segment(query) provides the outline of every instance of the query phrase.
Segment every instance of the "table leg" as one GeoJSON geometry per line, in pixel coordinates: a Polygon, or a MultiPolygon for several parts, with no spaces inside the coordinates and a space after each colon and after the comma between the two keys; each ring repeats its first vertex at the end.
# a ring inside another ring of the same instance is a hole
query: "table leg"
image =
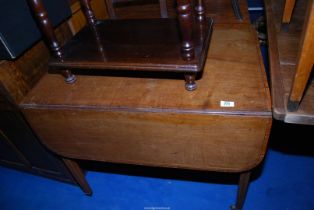
{"type": "MultiPolygon", "coordinates": [[[[49,44],[50,48],[50,50],[57,59],[62,60],[63,55],[61,50],[61,46],[58,41],[55,34],[53,26],[49,18],[48,19],[48,14],[46,10],[42,1],[40,0],[28,0],[29,4],[32,10],[33,10],[39,26],[41,30],[49,44]]],[[[63,70],[61,72],[67,84],[71,84],[75,83],[76,79],[75,75],[72,74],[70,70],[63,70]]]]}
{"type": "Polygon", "coordinates": [[[191,0],[176,0],[177,2],[178,20],[180,28],[181,35],[182,37],[181,50],[181,54],[183,59],[189,61],[194,59],[195,55],[194,49],[194,45],[192,37],[193,22],[191,4],[191,0]]]}
{"type": "Polygon", "coordinates": [[[308,83],[312,70],[314,62],[314,54],[313,50],[314,44],[314,0],[310,0],[308,4],[307,10],[305,16],[305,20],[301,37],[300,46],[297,61],[296,70],[289,97],[287,107],[288,111],[297,111],[300,103],[302,99],[308,83]]]}
{"type": "Polygon", "coordinates": [[[237,197],[236,204],[231,206],[231,210],[242,210],[245,200],[248,188],[250,177],[251,172],[249,171],[250,172],[245,172],[240,175],[239,184],[237,193],[237,197]]]}
{"type": "Polygon", "coordinates": [[[96,23],[97,21],[94,13],[91,6],[91,0],[80,0],[81,7],[84,14],[86,18],[89,25],[96,25],[96,23]]]}
{"type": "Polygon", "coordinates": [[[197,0],[195,3],[195,7],[194,7],[197,19],[200,21],[204,21],[206,18],[205,11],[205,7],[203,1],[204,0],[197,0]]]}
{"type": "Polygon", "coordinates": [[[291,19],[294,6],[295,6],[296,0],[286,0],[285,3],[283,15],[282,20],[283,23],[290,23],[291,19]]]}
{"type": "Polygon", "coordinates": [[[92,191],[87,181],[86,180],[83,172],[79,165],[74,161],[66,158],[63,158],[63,161],[67,167],[70,171],[72,175],[75,180],[79,185],[82,190],[85,194],[90,196],[92,195],[92,191]]]}

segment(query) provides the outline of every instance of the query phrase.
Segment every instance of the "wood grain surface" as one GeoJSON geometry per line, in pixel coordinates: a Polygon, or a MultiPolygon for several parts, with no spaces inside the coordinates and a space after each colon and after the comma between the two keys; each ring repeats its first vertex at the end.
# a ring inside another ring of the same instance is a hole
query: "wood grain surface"
{"type": "Polygon", "coordinates": [[[194,29],[189,32],[185,30],[185,33],[194,35],[194,39],[190,40],[194,47],[186,50],[188,55],[192,52],[196,55],[188,62],[184,59],[183,46],[187,45],[186,42],[181,41],[180,35],[180,30],[176,19],[156,19],[134,20],[108,20],[100,21],[94,26],[86,27],[79,32],[68,42],[61,48],[62,56],[62,60],[57,57],[51,60],[50,65],[62,69],[72,68],[91,69],[96,69],[104,71],[111,70],[152,71],[160,71],[167,72],[172,71],[181,72],[198,72],[203,70],[204,63],[212,29],[212,19],[203,24],[199,23],[194,23],[194,27],[192,27],[193,20],[191,16],[191,23],[182,22],[185,24],[191,24],[189,29],[194,29]]]}
{"type": "Polygon", "coordinates": [[[272,120],[271,116],[269,91],[258,46],[255,32],[250,26],[241,24],[233,25],[222,24],[216,26],[212,37],[213,41],[208,53],[203,76],[198,82],[199,88],[191,93],[182,89],[180,80],[161,78],[128,78],[116,76],[78,76],[78,83],[71,85],[64,84],[61,76],[49,74],[44,76],[34,89],[28,94],[20,105],[27,119],[44,144],[57,153],[66,157],[82,159],[184,168],[205,170],[239,172],[251,169],[261,161],[265,153],[272,120]],[[221,101],[235,101],[235,107],[220,107],[221,101]]]}
{"type": "Polygon", "coordinates": [[[202,78],[198,80],[199,85],[199,89],[191,93],[179,88],[181,85],[181,79],[173,80],[165,78],[141,78],[141,74],[136,77],[102,76],[103,75],[91,76],[84,75],[78,76],[77,84],[69,85],[63,84],[62,78],[58,75],[52,74],[46,75],[28,95],[20,105],[24,107],[65,107],[78,108],[85,107],[97,109],[108,109],[165,110],[181,110],[181,112],[215,113],[219,112],[226,113],[237,113],[241,114],[246,113],[253,114],[257,112],[269,115],[269,109],[270,105],[269,96],[269,92],[263,66],[260,60],[260,55],[255,32],[250,26],[235,25],[230,30],[229,25],[217,25],[212,37],[213,41],[209,50],[202,78]],[[229,107],[225,108],[220,106],[220,101],[232,101],[236,103],[235,107],[229,107]]]}
{"type": "Polygon", "coordinates": [[[256,166],[264,158],[271,119],[267,117],[230,116],[216,115],[208,115],[173,113],[134,112],[87,110],[51,110],[31,109],[26,111],[26,116],[46,146],[57,153],[65,157],[90,160],[158,166],[217,171],[228,171],[235,172],[248,170],[256,166]]]}

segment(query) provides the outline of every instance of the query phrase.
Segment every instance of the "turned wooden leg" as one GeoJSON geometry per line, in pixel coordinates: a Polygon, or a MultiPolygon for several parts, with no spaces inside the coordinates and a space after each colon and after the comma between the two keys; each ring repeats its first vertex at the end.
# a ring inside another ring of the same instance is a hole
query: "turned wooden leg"
{"type": "Polygon", "coordinates": [[[287,107],[288,111],[297,111],[297,110],[302,99],[307,85],[310,77],[314,62],[314,50],[313,52],[314,44],[314,0],[308,1],[308,5],[301,39],[299,52],[297,60],[296,71],[292,85],[290,93],[287,107]]]}
{"type": "Polygon", "coordinates": [[[235,15],[237,19],[242,21],[243,19],[243,18],[240,8],[238,1],[239,0],[231,0],[232,7],[235,15]]]}
{"type": "Polygon", "coordinates": [[[182,58],[188,61],[194,59],[195,54],[194,50],[194,46],[192,40],[192,35],[193,21],[191,5],[191,0],[177,0],[177,5],[178,17],[180,28],[182,40],[181,49],[182,58]]]}
{"type": "Polygon", "coordinates": [[[65,164],[70,171],[72,175],[75,180],[79,185],[82,190],[85,194],[90,196],[92,195],[92,191],[87,181],[86,180],[83,172],[79,165],[74,161],[66,158],[63,158],[63,160],[65,164]]]}
{"type": "Polygon", "coordinates": [[[237,196],[236,204],[231,206],[231,210],[242,210],[245,200],[248,188],[250,177],[251,172],[245,172],[241,174],[240,175],[239,183],[238,187],[237,196]]]}
{"type": "Polygon", "coordinates": [[[71,73],[72,72],[68,70],[64,70],[63,69],[62,74],[66,83],[68,84],[72,84],[76,82],[76,78],[75,75],[71,73]]]}
{"type": "MultiPolygon", "coordinates": [[[[34,12],[39,26],[41,30],[49,44],[50,48],[50,49],[53,54],[57,59],[62,60],[62,53],[60,45],[57,39],[51,22],[49,18],[48,19],[48,14],[41,0],[28,0],[29,4],[31,8],[34,12]]],[[[71,84],[75,82],[76,80],[75,76],[72,74],[70,70],[65,70],[61,72],[64,77],[66,83],[71,84]]]]}
{"type": "Polygon", "coordinates": [[[194,74],[185,74],[185,86],[186,90],[191,91],[195,90],[197,87],[195,80],[196,75],[194,74]]]}
{"type": "Polygon", "coordinates": [[[204,0],[196,0],[195,5],[195,9],[194,7],[195,11],[197,20],[202,21],[204,21],[206,19],[205,12],[205,7],[203,1],[204,0]]]}
{"type": "Polygon", "coordinates": [[[92,0],[80,0],[80,3],[84,14],[86,18],[89,25],[95,25],[97,21],[95,17],[94,13],[91,7],[91,3],[89,2],[92,0]]]}
{"type": "Polygon", "coordinates": [[[283,23],[287,24],[290,23],[292,15],[293,9],[295,5],[296,0],[286,0],[285,3],[284,9],[283,13],[282,22],[283,23]]]}

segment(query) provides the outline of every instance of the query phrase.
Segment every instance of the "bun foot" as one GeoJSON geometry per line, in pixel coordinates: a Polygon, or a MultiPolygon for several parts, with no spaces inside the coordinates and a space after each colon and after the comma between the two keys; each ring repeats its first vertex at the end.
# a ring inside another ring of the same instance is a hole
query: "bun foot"
{"type": "Polygon", "coordinates": [[[66,83],[68,84],[72,84],[76,82],[76,78],[74,74],[72,74],[70,70],[64,70],[61,72],[63,76],[66,83]]]}
{"type": "Polygon", "coordinates": [[[197,85],[195,81],[195,74],[186,74],[185,77],[185,83],[186,81],[185,86],[186,90],[191,91],[195,90],[197,87],[197,85]]]}
{"type": "Polygon", "coordinates": [[[71,84],[75,83],[77,79],[76,79],[75,75],[71,74],[71,75],[65,78],[64,79],[67,84],[71,84]]]}

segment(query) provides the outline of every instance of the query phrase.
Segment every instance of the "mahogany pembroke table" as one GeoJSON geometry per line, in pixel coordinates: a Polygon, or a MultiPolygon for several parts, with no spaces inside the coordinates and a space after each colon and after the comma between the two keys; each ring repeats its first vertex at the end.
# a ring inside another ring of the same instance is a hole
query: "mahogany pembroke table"
{"type": "MultiPolygon", "coordinates": [[[[256,32],[248,22],[235,21],[227,24],[225,18],[222,22],[216,21],[206,58],[202,78],[198,82],[198,88],[193,91],[186,91],[182,86],[181,79],[148,77],[139,75],[128,77],[117,75],[84,75],[76,74],[77,81],[69,86],[58,74],[46,74],[33,89],[29,92],[20,104],[23,114],[44,145],[51,150],[62,157],[67,165],[74,173],[77,180],[86,194],[91,194],[91,190],[76,160],[84,160],[166,167],[182,169],[235,173],[239,173],[240,177],[238,194],[236,204],[231,207],[235,210],[242,209],[249,181],[250,171],[263,160],[266,150],[272,119],[270,96],[256,32]]],[[[249,18],[244,16],[244,21],[249,18]]]]}

